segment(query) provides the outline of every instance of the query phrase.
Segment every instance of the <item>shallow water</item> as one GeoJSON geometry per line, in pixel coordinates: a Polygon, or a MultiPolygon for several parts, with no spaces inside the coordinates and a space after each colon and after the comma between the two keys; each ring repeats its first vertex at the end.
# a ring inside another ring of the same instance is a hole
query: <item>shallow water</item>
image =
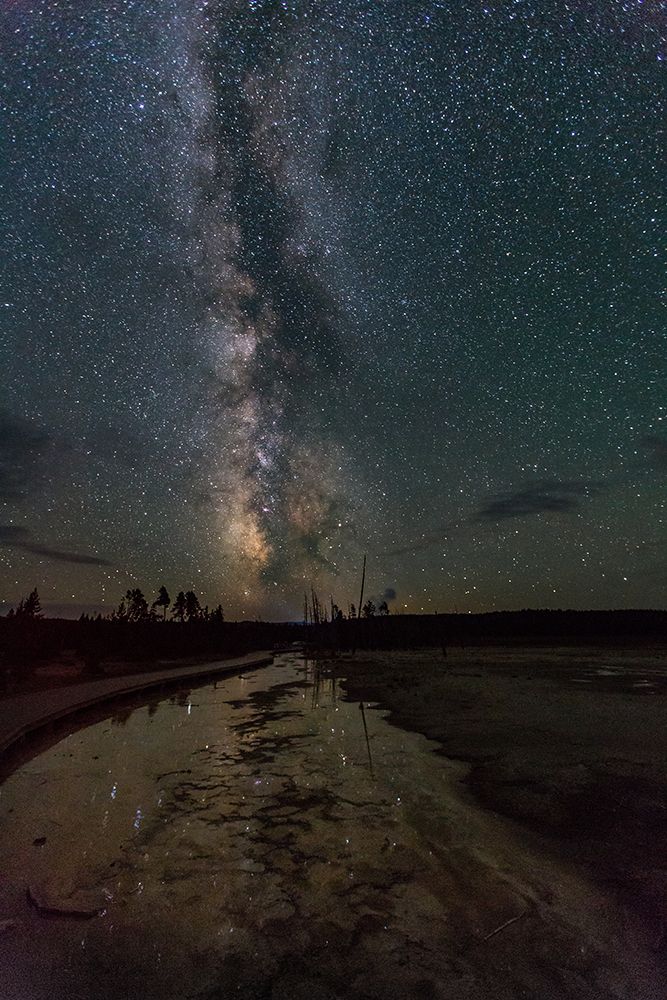
{"type": "Polygon", "coordinates": [[[260,987],[277,974],[289,941],[290,950],[344,946],[349,932],[387,935],[397,902],[391,890],[415,879],[422,861],[414,852],[414,837],[404,817],[406,784],[414,795],[424,777],[416,748],[426,741],[388,727],[377,715],[369,712],[371,765],[359,707],[340,700],[335,681],[316,679],[311,666],[295,657],[282,657],[274,666],[225,680],[97,724],[69,736],[12,775],[0,789],[0,845],[5,864],[0,900],[0,917],[20,917],[24,927],[10,944],[8,996],[63,997],[97,995],[164,995],[178,978],[182,995],[205,995],[219,985],[260,987]],[[90,920],[41,916],[25,902],[26,888],[64,895],[71,887],[100,890],[109,902],[102,915],[90,920]],[[30,938],[30,955],[21,954],[25,931],[30,938]],[[314,917],[322,940],[311,941],[314,917]]]}
{"type": "MultiPolygon", "coordinates": [[[[8,998],[145,997],[436,997],[449,995],[454,982],[457,996],[518,996],[518,984],[543,982],[520,968],[509,972],[500,937],[487,938],[507,920],[511,924],[501,937],[534,935],[546,911],[559,920],[563,902],[553,889],[554,873],[528,853],[517,865],[517,843],[504,824],[472,809],[459,784],[467,768],[435,754],[429,740],[388,725],[380,713],[367,706],[368,742],[359,705],[343,701],[337,682],[297,656],[282,656],[273,665],[116,715],[69,736],[16,771],[0,788],[0,853],[3,859],[0,918],[16,920],[18,925],[0,937],[0,994],[8,998]],[[103,911],[92,919],[43,915],[26,898],[63,898],[73,890],[91,890],[103,911]],[[473,952],[482,942],[486,950],[482,962],[473,952]]],[[[576,932],[559,931],[561,948],[572,951],[564,972],[545,973],[559,996],[569,996],[572,962],[588,969],[595,960],[595,944],[581,948],[576,932]]],[[[558,890],[584,914],[600,900],[561,870],[558,890]]],[[[571,995],[598,996],[582,987],[574,977],[571,995]]],[[[609,931],[600,915],[600,939],[609,931]]]]}

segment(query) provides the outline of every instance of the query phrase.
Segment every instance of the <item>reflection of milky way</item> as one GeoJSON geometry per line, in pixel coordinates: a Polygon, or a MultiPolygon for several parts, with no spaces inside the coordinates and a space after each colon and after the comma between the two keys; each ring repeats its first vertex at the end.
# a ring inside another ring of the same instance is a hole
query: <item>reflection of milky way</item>
{"type": "Polygon", "coordinates": [[[252,0],[123,0],[68,3],[0,3],[7,155],[0,156],[0,197],[7,278],[0,299],[0,498],[8,509],[0,518],[0,609],[38,586],[42,601],[111,608],[128,587],[194,589],[209,606],[222,602],[228,615],[300,615],[304,587],[344,605],[357,599],[361,557],[368,552],[370,598],[393,592],[392,611],[488,610],[517,607],[656,607],[667,600],[663,563],[665,406],[659,247],[661,83],[665,54],[657,3],[426,2],[418,4],[252,0]]]}

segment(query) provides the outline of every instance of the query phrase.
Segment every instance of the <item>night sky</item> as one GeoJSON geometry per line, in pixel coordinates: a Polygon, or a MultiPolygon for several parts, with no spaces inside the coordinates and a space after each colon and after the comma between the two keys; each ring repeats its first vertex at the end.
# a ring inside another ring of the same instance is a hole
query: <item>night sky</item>
{"type": "Polygon", "coordinates": [[[539,607],[662,607],[666,606],[667,344],[659,296],[664,288],[662,170],[666,4],[650,0],[348,2],[0,0],[1,78],[0,218],[3,257],[0,291],[0,598],[8,607],[36,585],[47,611],[73,615],[90,606],[112,609],[129,586],[195,589],[203,603],[222,603],[228,617],[299,618],[306,585],[345,607],[357,599],[362,555],[368,553],[367,593],[396,611],[471,611],[539,607]]]}

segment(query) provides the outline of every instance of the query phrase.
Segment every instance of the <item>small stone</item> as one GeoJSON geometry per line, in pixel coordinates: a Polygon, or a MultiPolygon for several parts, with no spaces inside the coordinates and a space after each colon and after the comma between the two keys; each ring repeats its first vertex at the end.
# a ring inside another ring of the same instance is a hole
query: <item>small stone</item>
{"type": "Polygon", "coordinates": [[[36,846],[41,846],[45,844],[47,839],[46,836],[42,836],[33,840],[33,845],[36,846]]]}
{"type": "Polygon", "coordinates": [[[232,867],[238,870],[255,874],[263,873],[266,870],[264,865],[249,858],[244,858],[232,865],[232,867]]]}

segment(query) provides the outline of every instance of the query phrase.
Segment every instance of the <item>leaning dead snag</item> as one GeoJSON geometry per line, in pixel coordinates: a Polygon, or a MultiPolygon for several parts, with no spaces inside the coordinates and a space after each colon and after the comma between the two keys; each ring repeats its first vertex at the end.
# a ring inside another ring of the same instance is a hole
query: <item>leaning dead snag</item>
{"type": "Polygon", "coordinates": [[[365,581],[366,563],[366,554],[364,554],[363,563],[362,576],[360,597],[359,601],[358,610],[358,616],[361,617],[361,610],[363,606],[363,601],[365,581]]]}
{"type": "MultiPolygon", "coordinates": [[[[357,618],[360,623],[361,621],[365,581],[366,565],[366,555],[364,553],[360,596],[359,604],[357,610],[357,618]]],[[[355,644],[353,642],[352,655],[356,652],[355,644]]],[[[358,628],[362,627],[359,623],[358,628]]]]}

